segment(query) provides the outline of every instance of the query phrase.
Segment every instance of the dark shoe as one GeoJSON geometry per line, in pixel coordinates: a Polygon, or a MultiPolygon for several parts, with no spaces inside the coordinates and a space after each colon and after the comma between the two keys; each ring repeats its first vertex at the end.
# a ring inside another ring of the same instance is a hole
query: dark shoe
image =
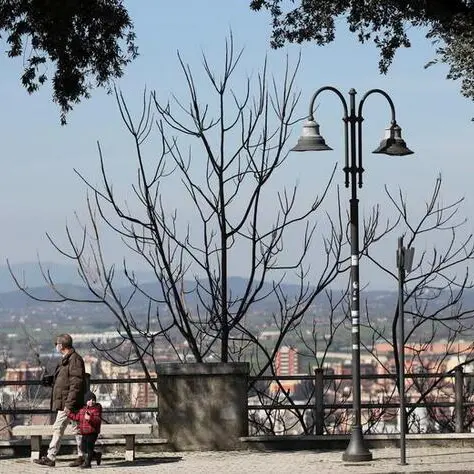
{"type": "Polygon", "coordinates": [[[77,467],[81,466],[84,462],[84,457],[80,456],[73,461],[73,462],[69,464],[69,467],[77,467]]]}
{"type": "Polygon", "coordinates": [[[44,466],[53,467],[55,467],[55,462],[56,461],[52,460],[46,456],[44,456],[42,457],[34,460],[34,463],[44,466]]]}
{"type": "Polygon", "coordinates": [[[80,467],[81,469],[90,468],[91,468],[91,463],[93,456],[93,454],[87,454],[83,463],[80,467]]]}
{"type": "Polygon", "coordinates": [[[98,466],[101,464],[102,456],[102,452],[94,452],[94,459],[95,459],[98,466]]]}

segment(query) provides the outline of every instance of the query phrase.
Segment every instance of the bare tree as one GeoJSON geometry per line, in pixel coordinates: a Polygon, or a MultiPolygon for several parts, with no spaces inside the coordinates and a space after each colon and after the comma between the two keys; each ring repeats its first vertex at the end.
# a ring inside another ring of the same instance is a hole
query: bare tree
{"type": "MultiPolygon", "coordinates": [[[[387,194],[397,213],[398,225],[392,230],[403,234],[408,247],[417,247],[413,269],[406,280],[403,297],[406,330],[404,344],[407,357],[404,370],[412,374],[421,373],[440,374],[452,369],[453,365],[467,365],[474,360],[474,344],[462,344],[464,337],[470,340],[474,321],[474,309],[465,298],[466,294],[474,285],[469,269],[474,256],[474,243],[472,234],[466,229],[467,220],[461,216],[463,198],[446,204],[442,198],[442,181],[441,176],[436,179],[431,196],[426,202],[424,211],[418,217],[411,214],[406,199],[400,190],[396,196],[386,188],[387,194]],[[443,341],[443,351],[433,351],[433,344],[443,341]]],[[[418,404],[426,402],[446,401],[453,397],[452,384],[450,391],[445,390],[448,382],[444,376],[419,379],[408,378],[406,390],[409,401],[414,404],[408,411],[408,419],[413,416],[418,404]]],[[[378,359],[385,372],[400,374],[398,347],[398,306],[394,311],[391,327],[381,327],[370,314],[370,303],[367,307],[367,327],[372,333],[372,339],[366,346],[377,358],[376,343],[385,342],[391,346],[395,368],[389,367],[378,359]]],[[[373,256],[376,242],[387,235],[383,231],[380,235],[372,234],[367,240],[371,243],[363,251],[364,255],[382,271],[394,278],[394,286],[398,277],[394,270],[373,256]]],[[[428,407],[427,411],[433,422],[439,424],[446,424],[445,415],[435,408],[428,407]]],[[[390,400],[396,401],[398,394],[394,384],[390,400]]],[[[453,417],[450,421],[453,430],[453,417]]]]}
{"type": "MultiPolygon", "coordinates": [[[[196,361],[219,360],[223,362],[252,359],[254,373],[273,370],[273,358],[287,335],[298,326],[318,295],[348,267],[345,231],[340,215],[336,220],[321,213],[327,235],[316,232],[315,216],[331,184],[333,174],[307,209],[297,209],[297,187],[270,194],[269,182],[286,159],[291,128],[296,120],[295,109],[300,94],[294,89],[299,60],[294,68],[287,64],[283,79],[269,78],[266,61],[254,81],[242,82],[235,74],[243,51],[236,50],[231,36],[226,40],[224,66],[219,75],[203,57],[204,74],[215,100],[213,104],[203,102],[194,73],[179,55],[179,61],[187,86],[187,99],[161,102],[158,92],[144,93],[142,113],[135,121],[122,94],[116,90],[118,108],[134,147],[137,166],[136,182],[131,185],[132,199],[128,202],[114,188],[106,168],[106,161],[99,144],[102,186],[98,187],[81,175],[89,190],[87,225],[80,222],[82,233],[80,238],[67,226],[68,249],[59,246],[51,236],[50,241],[64,257],[74,262],[90,296],[78,297],[64,293],[47,270],[43,268],[43,277],[55,293],[55,301],[78,301],[106,306],[115,316],[122,341],[114,347],[101,347],[118,364],[138,363],[150,379],[157,345],[163,340],[175,347],[177,358],[184,359],[189,355],[196,361]],[[124,245],[153,271],[154,285],[141,284],[124,261],[122,269],[134,291],[126,295],[120,292],[115,281],[116,267],[107,264],[102,243],[104,226],[122,239],[124,245]],[[259,331],[247,323],[250,315],[268,301],[273,303],[273,320],[280,334],[270,347],[259,338],[259,331]],[[247,268],[242,289],[236,293],[230,286],[233,265],[237,262],[247,268]],[[321,249],[317,269],[312,268],[308,256],[311,242],[321,235],[321,249]],[[155,150],[148,159],[146,143],[156,131],[160,145],[159,157],[155,150]],[[147,306],[146,317],[134,312],[132,303],[143,297],[147,306]],[[195,218],[192,224],[183,219],[183,202],[188,203],[195,218]],[[296,276],[299,283],[289,290],[284,279],[290,273],[296,276]],[[290,252],[287,246],[293,229],[299,241],[290,252]],[[306,282],[309,272],[316,273],[311,286],[306,282]],[[262,203],[271,200],[273,216],[262,203]]],[[[38,298],[16,279],[17,285],[34,298],[38,298]]]]}
{"type": "MultiPolygon", "coordinates": [[[[407,356],[405,370],[411,375],[406,380],[406,393],[411,406],[408,415],[412,429],[418,429],[424,422],[444,431],[454,431],[454,412],[435,407],[426,407],[426,420],[420,420],[416,407],[426,402],[443,403],[453,400],[453,380],[440,374],[450,371],[454,375],[454,366],[469,365],[474,359],[474,344],[463,343],[463,339],[471,340],[474,317],[474,309],[465,298],[467,292],[474,286],[468,269],[474,256],[473,235],[466,231],[467,220],[461,217],[463,198],[446,204],[442,198],[442,178],[438,177],[424,209],[417,215],[410,208],[406,197],[400,189],[395,196],[386,186],[386,195],[394,213],[385,219],[381,211],[382,206],[376,205],[364,220],[361,259],[365,265],[375,265],[379,272],[389,275],[393,280],[393,288],[398,287],[396,269],[378,256],[377,248],[385,246],[390,236],[403,234],[409,247],[417,247],[413,269],[406,281],[403,297],[406,321],[405,347],[407,356]],[[443,344],[442,351],[433,351],[433,344],[443,344]]],[[[390,378],[368,380],[365,392],[367,402],[397,405],[399,400],[397,376],[400,372],[398,353],[398,313],[397,298],[393,300],[393,317],[379,314],[370,298],[370,293],[363,292],[366,318],[362,324],[363,332],[362,344],[382,373],[390,378]],[[383,343],[390,348],[382,354],[376,349],[383,343]]],[[[298,341],[299,355],[313,360],[313,367],[326,368],[326,359],[336,337],[350,328],[349,294],[347,289],[337,291],[326,290],[327,305],[325,322],[315,319],[311,322],[308,318],[295,331],[298,341]]],[[[332,408],[325,409],[324,430],[328,433],[344,431],[343,424],[348,422],[346,410],[337,407],[349,401],[351,388],[347,380],[327,380],[324,389],[324,402],[332,408]]],[[[375,408],[367,411],[365,422],[367,431],[379,430],[389,422],[396,423],[397,409],[375,408]]],[[[306,406],[299,409],[300,416],[314,404],[314,390],[305,397],[306,406]]],[[[312,432],[312,418],[308,422],[301,424],[301,432],[312,432]]],[[[278,399],[274,399],[275,406],[281,406],[284,390],[280,390],[278,399]]],[[[286,403],[294,410],[294,402],[289,394],[286,403]]]]}
{"type": "MultiPolygon", "coordinates": [[[[337,210],[334,215],[324,214],[321,206],[332,182],[333,174],[307,208],[300,207],[297,187],[273,192],[270,183],[287,158],[289,138],[299,95],[294,88],[299,61],[293,69],[288,62],[282,80],[269,78],[266,61],[259,75],[242,83],[235,74],[242,56],[231,37],[226,41],[224,65],[220,75],[203,56],[203,70],[214,101],[208,99],[190,66],[177,56],[187,85],[187,99],[161,100],[157,92],[144,93],[141,115],[135,120],[121,92],[116,91],[118,109],[133,146],[137,178],[131,185],[128,199],[115,188],[102,149],[98,144],[102,184],[97,186],[78,172],[88,189],[86,222],[78,218],[81,235],[66,227],[68,249],[48,235],[53,246],[75,265],[88,292],[87,296],[66,293],[46,268],[42,268],[44,279],[55,295],[46,301],[72,301],[105,306],[115,318],[120,341],[114,345],[98,347],[108,359],[119,365],[139,365],[155,391],[153,379],[158,350],[165,344],[173,348],[178,360],[213,361],[250,361],[254,375],[275,374],[274,358],[288,337],[300,336],[304,353],[311,354],[319,367],[324,367],[326,356],[337,334],[347,329],[347,292],[334,293],[329,288],[348,268],[348,227],[337,191],[337,210]],[[124,259],[121,267],[107,263],[104,235],[108,231],[122,240],[125,249],[147,265],[154,275],[153,284],[142,283],[124,259]],[[253,313],[271,312],[270,324],[278,334],[271,342],[261,337],[261,329],[251,322],[253,313]],[[314,303],[328,300],[329,324],[322,325],[313,314],[314,303]],[[233,289],[230,284],[236,261],[246,269],[240,290],[233,289]],[[122,271],[133,290],[125,294],[118,284],[117,273],[122,271]],[[310,249],[318,248],[317,268],[311,264],[310,249]],[[299,246],[288,247],[288,239],[298,234],[299,246]],[[290,288],[286,283],[288,275],[296,276],[298,283],[290,288]],[[150,151],[154,136],[159,145],[150,151]]],[[[420,354],[442,326],[450,329],[452,341],[470,327],[472,312],[461,307],[463,292],[472,286],[467,272],[458,279],[457,270],[473,258],[472,237],[458,241],[463,221],[456,222],[461,201],[448,205],[441,205],[439,179],[421,217],[412,219],[405,196],[387,193],[397,215],[385,222],[378,205],[364,221],[361,257],[397,280],[393,269],[374,257],[377,246],[386,244],[388,235],[403,233],[409,246],[435,233],[448,233],[451,237],[444,251],[437,246],[418,254],[414,271],[408,279],[405,301],[413,323],[407,333],[407,344],[421,338],[420,354]],[[426,327],[432,331],[426,340],[426,327]]],[[[262,417],[255,416],[263,431],[268,431],[267,421],[281,430],[298,425],[308,434],[312,429],[303,410],[297,408],[292,395],[278,382],[277,392],[270,393],[267,385],[251,387],[259,399],[280,406],[284,398],[290,405],[292,415],[287,419],[268,409],[262,417]]],[[[374,343],[384,341],[392,343],[396,361],[396,310],[392,332],[373,321],[368,300],[365,346],[377,356],[374,343]]],[[[326,430],[337,433],[348,420],[347,413],[332,408],[326,418],[326,430]]],[[[350,400],[350,390],[345,382],[329,384],[324,391],[334,402],[350,400]]],[[[385,385],[380,395],[388,402],[395,396],[395,390],[385,385]]],[[[17,285],[33,298],[42,300],[14,276],[17,285]]],[[[369,416],[372,427],[383,414],[374,412],[369,416]]],[[[385,367],[386,373],[393,374],[392,367],[385,367]]]]}

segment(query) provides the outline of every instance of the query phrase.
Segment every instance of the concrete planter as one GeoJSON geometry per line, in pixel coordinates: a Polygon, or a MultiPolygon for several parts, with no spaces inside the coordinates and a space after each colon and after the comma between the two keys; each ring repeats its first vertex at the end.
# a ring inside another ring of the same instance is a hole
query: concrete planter
{"type": "Polygon", "coordinates": [[[158,427],[160,437],[167,438],[170,445],[176,450],[231,450],[241,448],[239,438],[248,435],[247,389],[249,369],[249,363],[166,363],[157,365],[159,401],[158,427]]]}

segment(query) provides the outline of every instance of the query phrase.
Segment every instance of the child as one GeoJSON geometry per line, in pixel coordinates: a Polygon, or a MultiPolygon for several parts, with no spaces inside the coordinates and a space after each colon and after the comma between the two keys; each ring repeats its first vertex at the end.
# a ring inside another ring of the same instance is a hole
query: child
{"type": "Polygon", "coordinates": [[[99,465],[101,461],[102,453],[98,452],[94,452],[95,443],[100,432],[101,425],[102,407],[100,404],[96,403],[96,397],[94,393],[90,391],[85,394],[85,406],[75,413],[69,412],[68,417],[73,420],[79,422],[79,430],[82,437],[82,450],[85,456],[84,463],[79,467],[84,468],[91,468],[91,462],[94,457],[97,461],[97,465],[99,465]]]}

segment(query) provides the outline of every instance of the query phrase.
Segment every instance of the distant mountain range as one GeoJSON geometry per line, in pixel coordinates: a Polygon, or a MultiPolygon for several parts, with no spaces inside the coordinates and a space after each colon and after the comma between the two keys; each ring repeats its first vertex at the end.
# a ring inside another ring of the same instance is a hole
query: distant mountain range
{"type": "MultiPolygon", "coordinates": [[[[27,263],[17,264],[11,265],[11,270],[18,280],[30,288],[47,286],[38,263],[33,263],[29,262],[27,263]]],[[[79,276],[76,267],[71,265],[52,263],[42,263],[43,271],[50,272],[54,282],[58,284],[84,286],[79,276]]],[[[0,293],[14,291],[18,289],[12,277],[8,267],[6,265],[0,266],[0,293]]],[[[150,272],[135,272],[140,281],[153,281],[153,274],[150,272]]],[[[115,278],[117,285],[124,286],[128,283],[125,277],[121,272],[117,272],[115,278]]]]}
{"type": "MultiPolygon", "coordinates": [[[[91,293],[85,287],[74,266],[54,263],[42,263],[43,272],[49,272],[55,285],[63,294],[80,299],[91,298],[91,293]]],[[[48,299],[57,300],[58,296],[47,284],[42,274],[38,263],[29,263],[11,265],[11,270],[21,285],[25,286],[31,294],[41,299],[48,299]]],[[[0,266],[0,309],[12,309],[31,308],[37,305],[49,305],[34,300],[18,289],[7,266],[0,266]]],[[[127,280],[121,272],[117,272],[114,280],[121,293],[129,294],[131,290],[127,280]]],[[[138,272],[137,277],[142,281],[153,281],[152,272],[138,272]]]]}
{"type": "MultiPolygon", "coordinates": [[[[48,263],[43,265],[44,271],[49,271],[56,287],[64,294],[70,297],[81,299],[95,298],[84,285],[74,266],[48,263]]],[[[48,299],[57,300],[58,296],[47,284],[37,263],[26,263],[12,266],[11,270],[22,285],[28,288],[29,292],[40,299],[48,299]]],[[[17,309],[37,305],[43,305],[46,303],[37,302],[18,289],[7,266],[0,266],[0,309],[17,309]]],[[[159,298],[161,294],[161,289],[154,279],[154,275],[150,272],[134,272],[144,293],[159,298]]],[[[132,293],[132,288],[123,273],[117,272],[114,276],[114,288],[124,299],[132,293]]],[[[246,285],[246,279],[239,277],[230,277],[229,282],[229,288],[232,295],[242,295],[246,285]]],[[[133,306],[146,306],[149,300],[142,294],[136,291],[133,301],[133,306]]],[[[298,293],[299,286],[295,284],[284,284],[284,288],[289,297],[298,293]]],[[[259,308],[277,303],[269,298],[254,306],[259,308]]],[[[191,292],[187,297],[188,304],[193,305],[198,303],[191,292]]],[[[267,283],[262,292],[270,292],[272,283],[267,283]]],[[[191,289],[194,284],[190,282],[187,290],[191,289]]]]}
{"type": "MultiPolygon", "coordinates": [[[[42,268],[49,270],[57,287],[66,295],[80,299],[93,297],[88,289],[84,287],[75,267],[71,265],[45,263],[42,268]]],[[[0,309],[7,310],[12,309],[31,308],[37,305],[46,305],[30,298],[17,288],[7,267],[0,265],[0,309]]],[[[27,286],[34,295],[41,299],[57,299],[54,292],[46,284],[37,263],[13,264],[12,270],[18,279],[27,286]]],[[[364,291],[362,300],[367,299],[370,303],[371,308],[381,314],[393,314],[397,299],[397,293],[393,291],[369,291],[364,291]]],[[[160,296],[160,289],[155,281],[152,272],[135,272],[142,288],[145,292],[154,296],[160,296]]],[[[130,295],[132,290],[127,279],[118,271],[114,278],[114,288],[124,297],[130,295]]],[[[231,277],[229,281],[229,289],[234,296],[242,294],[246,284],[246,279],[239,277],[231,277]]],[[[276,297],[266,299],[255,305],[254,309],[266,309],[271,310],[277,302],[276,297]]],[[[474,291],[468,290],[464,294],[463,304],[464,308],[474,308],[474,291]]],[[[284,285],[284,290],[288,297],[296,295],[299,290],[299,285],[289,283],[284,285]]],[[[146,297],[137,292],[132,305],[142,307],[148,305],[146,297]]],[[[326,306],[325,298],[319,298],[317,304],[319,310],[326,311],[326,306]]],[[[188,305],[197,304],[197,300],[191,293],[188,297],[188,305]]],[[[271,284],[268,282],[266,290],[271,290],[271,284]]]]}

